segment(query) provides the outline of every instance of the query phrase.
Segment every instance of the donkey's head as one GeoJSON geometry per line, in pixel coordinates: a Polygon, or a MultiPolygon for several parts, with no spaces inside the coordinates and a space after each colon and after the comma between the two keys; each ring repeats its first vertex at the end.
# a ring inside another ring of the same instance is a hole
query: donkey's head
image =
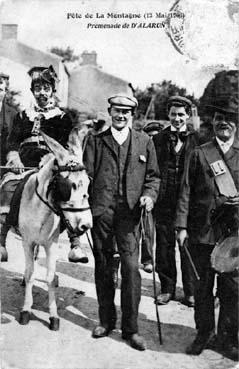
{"type": "Polygon", "coordinates": [[[81,136],[75,131],[69,142],[69,150],[67,150],[60,144],[52,138],[41,132],[41,134],[49,148],[55,157],[52,179],[49,186],[48,192],[51,196],[54,205],[61,215],[62,219],[68,229],[78,235],[83,234],[88,229],[92,227],[92,216],[89,205],[88,198],[88,188],[90,181],[82,161],[82,157],[81,136]]]}

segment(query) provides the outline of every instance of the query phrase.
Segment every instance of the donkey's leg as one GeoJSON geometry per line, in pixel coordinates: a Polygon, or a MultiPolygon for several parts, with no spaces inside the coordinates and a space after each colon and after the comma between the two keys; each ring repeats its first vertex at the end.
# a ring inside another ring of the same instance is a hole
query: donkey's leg
{"type": "Polygon", "coordinates": [[[25,277],[24,275],[25,283],[25,291],[24,304],[21,312],[20,315],[19,323],[23,325],[24,325],[28,324],[30,319],[31,309],[33,302],[32,289],[34,281],[34,248],[32,244],[29,244],[23,241],[23,244],[25,256],[25,277]]]}
{"type": "Polygon", "coordinates": [[[55,331],[59,330],[59,326],[60,322],[57,312],[57,308],[55,296],[55,281],[54,277],[55,277],[56,264],[57,256],[58,244],[54,242],[50,246],[45,248],[47,257],[47,275],[46,279],[48,284],[49,306],[50,322],[50,330],[54,330],[55,331]]]}

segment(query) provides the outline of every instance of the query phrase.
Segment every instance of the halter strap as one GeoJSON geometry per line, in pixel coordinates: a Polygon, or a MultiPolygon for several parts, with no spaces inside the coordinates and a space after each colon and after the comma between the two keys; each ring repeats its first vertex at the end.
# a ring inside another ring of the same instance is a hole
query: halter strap
{"type": "Polygon", "coordinates": [[[72,212],[82,212],[90,209],[90,207],[80,208],[62,208],[59,206],[55,207],[53,206],[47,201],[42,197],[38,191],[39,182],[37,176],[36,179],[35,192],[39,199],[52,211],[58,216],[59,216],[62,221],[67,229],[73,234],[75,232],[68,219],[65,218],[63,211],[72,212]]]}

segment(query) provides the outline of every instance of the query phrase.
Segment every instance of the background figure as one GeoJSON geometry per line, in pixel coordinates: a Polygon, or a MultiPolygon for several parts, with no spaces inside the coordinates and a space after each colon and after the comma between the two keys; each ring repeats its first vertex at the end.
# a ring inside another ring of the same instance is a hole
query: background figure
{"type": "MultiPolygon", "coordinates": [[[[12,127],[14,116],[15,116],[17,112],[13,107],[9,106],[6,100],[6,95],[8,90],[9,82],[9,76],[4,73],[0,72],[0,126],[1,142],[0,157],[0,161],[1,165],[5,165],[6,161],[7,147],[6,148],[7,139],[12,127]]],[[[1,174],[3,173],[2,169],[0,169],[1,174]]]]}
{"type": "MultiPolygon", "coordinates": [[[[7,142],[8,136],[12,128],[14,118],[16,114],[16,110],[8,105],[6,101],[6,94],[8,89],[9,83],[9,76],[4,73],[0,72],[0,133],[1,137],[0,158],[0,165],[5,167],[6,163],[7,147],[7,142]]],[[[8,255],[5,246],[5,235],[8,230],[5,224],[6,216],[6,212],[4,208],[0,213],[0,257],[1,261],[7,261],[8,255]]],[[[0,178],[7,171],[0,167],[0,178]]]]}
{"type": "MultiPolygon", "coordinates": [[[[214,337],[215,333],[214,298],[213,294],[215,271],[211,265],[211,255],[216,243],[224,244],[224,250],[230,242],[233,248],[228,255],[232,261],[236,256],[238,267],[239,229],[239,215],[238,211],[239,201],[239,142],[236,136],[236,124],[238,120],[238,95],[229,97],[220,95],[212,108],[215,112],[213,122],[215,138],[211,141],[195,149],[191,156],[189,164],[185,173],[178,205],[176,225],[178,230],[177,238],[181,247],[188,236],[190,251],[201,280],[195,284],[195,319],[197,335],[193,343],[187,348],[186,353],[198,356],[214,337]]],[[[239,281],[238,270],[231,270],[218,274],[218,293],[220,304],[218,327],[218,343],[224,354],[238,361],[238,285],[239,281]]]]}
{"type": "Polygon", "coordinates": [[[212,123],[208,122],[205,122],[201,124],[199,130],[199,144],[201,145],[207,142],[211,141],[214,135],[214,132],[212,123]]]}
{"type": "MultiPolygon", "coordinates": [[[[161,182],[159,196],[154,211],[156,223],[156,270],[158,273],[161,284],[161,293],[157,296],[157,304],[167,304],[175,295],[177,273],[176,269],[175,250],[175,246],[176,242],[174,225],[176,208],[183,171],[190,153],[198,143],[197,132],[188,131],[186,123],[191,111],[191,101],[184,97],[178,96],[174,96],[169,98],[167,109],[170,122],[170,125],[157,135],[153,136],[153,140],[155,147],[159,166],[161,182]]],[[[194,306],[194,287],[195,279],[192,268],[184,251],[181,248],[181,260],[182,278],[184,293],[184,302],[189,306],[194,306]]]]}
{"type": "Polygon", "coordinates": [[[84,161],[89,174],[92,178],[92,184],[90,200],[93,216],[92,236],[93,240],[93,250],[95,261],[95,279],[99,310],[99,316],[100,324],[94,328],[92,335],[96,338],[104,337],[109,334],[111,330],[115,328],[116,320],[116,308],[114,303],[115,287],[112,277],[113,257],[115,252],[114,243],[115,239],[120,254],[122,283],[121,284],[122,338],[128,340],[132,347],[139,350],[145,350],[146,346],[144,339],[138,333],[138,309],[141,296],[141,279],[138,262],[139,254],[139,231],[141,207],[145,207],[147,211],[151,211],[158,194],[159,183],[156,154],[152,141],[147,135],[135,131],[129,127],[134,111],[137,106],[137,100],[133,97],[121,94],[111,97],[108,101],[110,105],[109,111],[112,121],[112,127],[96,136],[90,135],[87,142],[84,154],[84,161]]]}
{"type": "MultiPolygon", "coordinates": [[[[2,195],[1,198],[1,216],[5,218],[1,230],[1,257],[2,261],[7,261],[6,241],[7,233],[11,226],[10,218],[7,214],[10,208],[10,203],[14,190],[19,182],[23,178],[24,167],[35,167],[37,168],[43,156],[49,153],[49,149],[40,134],[40,130],[56,140],[63,146],[67,145],[68,138],[72,128],[72,123],[69,115],[64,113],[56,104],[56,100],[54,95],[57,78],[56,74],[52,66],[48,68],[44,67],[33,67],[29,72],[31,79],[31,90],[35,99],[34,105],[20,113],[16,114],[11,131],[8,138],[7,166],[11,167],[13,173],[7,173],[9,180],[5,179],[1,186],[2,195]],[[14,180],[14,185],[9,193],[9,187],[14,180]]],[[[72,249],[70,253],[75,253],[79,261],[84,262],[88,261],[87,255],[80,250],[79,238],[75,234],[68,232],[72,249]]],[[[12,207],[17,205],[12,203],[12,207]]]]}

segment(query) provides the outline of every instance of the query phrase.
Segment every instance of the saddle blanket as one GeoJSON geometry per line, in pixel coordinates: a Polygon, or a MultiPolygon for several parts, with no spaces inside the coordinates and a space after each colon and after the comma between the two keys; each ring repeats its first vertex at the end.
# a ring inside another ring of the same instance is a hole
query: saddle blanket
{"type": "Polygon", "coordinates": [[[1,193],[0,214],[8,213],[7,217],[7,221],[10,225],[14,227],[18,225],[18,218],[20,206],[20,202],[22,194],[25,184],[30,176],[36,172],[36,170],[31,170],[19,175],[14,175],[13,173],[9,173],[5,175],[1,184],[0,189],[1,193]]]}

